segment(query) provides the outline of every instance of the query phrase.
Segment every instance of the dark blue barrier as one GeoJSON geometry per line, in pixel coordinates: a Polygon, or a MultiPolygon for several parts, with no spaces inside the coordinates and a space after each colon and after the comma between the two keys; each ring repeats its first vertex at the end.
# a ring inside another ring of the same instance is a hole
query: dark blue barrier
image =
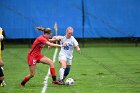
{"type": "MultiPolygon", "coordinates": [[[[22,38],[35,38],[41,34],[41,32],[35,30],[35,27],[40,26],[49,27],[53,29],[54,27],[54,23],[57,22],[58,24],[58,34],[63,35],[65,35],[65,30],[68,26],[72,26],[75,30],[74,35],[77,38],[89,38],[120,37],[140,37],[139,24],[140,20],[139,15],[140,15],[138,11],[140,10],[138,7],[139,7],[140,0],[50,0],[18,0],[1,0],[0,3],[0,11],[2,15],[0,17],[0,26],[4,28],[5,32],[6,32],[7,38],[11,39],[22,38]]],[[[53,35],[55,35],[55,33],[53,30],[53,35]]]]}

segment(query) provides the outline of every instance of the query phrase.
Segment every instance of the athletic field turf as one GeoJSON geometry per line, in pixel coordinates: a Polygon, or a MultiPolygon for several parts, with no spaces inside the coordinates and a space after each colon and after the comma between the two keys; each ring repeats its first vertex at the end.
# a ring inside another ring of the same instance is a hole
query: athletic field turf
{"type": "MultiPolygon", "coordinates": [[[[81,52],[80,56],[75,50],[74,54],[73,65],[70,73],[68,77],[72,77],[75,81],[75,85],[73,86],[60,86],[52,85],[51,82],[51,78],[49,78],[49,81],[46,93],[140,93],[140,47],[128,46],[108,46],[110,47],[104,46],[94,46],[96,47],[91,47],[81,48],[81,52]]],[[[5,63],[4,71],[5,75],[5,80],[8,86],[4,87],[0,87],[0,93],[41,93],[43,87],[43,83],[45,76],[48,71],[49,66],[47,65],[42,64],[38,64],[36,70],[36,74],[34,78],[32,79],[27,83],[26,87],[22,88],[18,85],[27,73],[28,75],[28,66],[26,61],[27,55],[29,49],[28,47],[14,46],[7,46],[4,52],[3,53],[3,59],[5,63]]],[[[49,51],[46,50],[48,49],[43,49],[43,53],[52,59],[55,48],[53,48],[49,51]]],[[[58,75],[59,65],[58,60],[56,60],[55,65],[57,71],[57,75],[58,75]]]]}

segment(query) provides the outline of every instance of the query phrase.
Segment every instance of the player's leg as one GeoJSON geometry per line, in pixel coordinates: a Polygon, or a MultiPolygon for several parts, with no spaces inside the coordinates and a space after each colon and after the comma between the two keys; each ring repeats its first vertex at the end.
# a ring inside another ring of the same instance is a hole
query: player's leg
{"type": "Polygon", "coordinates": [[[0,85],[3,87],[6,85],[4,81],[4,75],[2,67],[4,65],[1,59],[0,61],[0,85]]]}
{"type": "Polygon", "coordinates": [[[48,64],[50,67],[50,72],[52,77],[53,83],[52,81],[53,84],[62,85],[62,83],[57,80],[56,77],[56,71],[54,66],[54,62],[50,59],[48,57],[44,56],[44,57],[40,59],[40,63],[41,62],[45,64],[48,64]]]}
{"type": "Polygon", "coordinates": [[[0,85],[2,83],[4,79],[4,75],[2,70],[0,66],[0,85]]]}
{"type": "Polygon", "coordinates": [[[55,81],[56,81],[56,72],[54,66],[54,64],[52,60],[45,56],[39,60],[41,61],[41,62],[45,64],[48,64],[50,67],[50,72],[52,76],[52,80],[55,81]]]}
{"type": "Polygon", "coordinates": [[[60,81],[64,83],[63,79],[64,77],[64,72],[66,68],[66,64],[67,58],[63,55],[64,56],[59,55],[58,59],[60,64],[59,75],[60,81]]]}
{"type": "Polygon", "coordinates": [[[5,85],[6,87],[6,84],[4,80],[4,76],[2,67],[0,67],[0,86],[4,87],[5,85]]]}
{"type": "Polygon", "coordinates": [[[1,67],[5,65],[4,64],[2,60],[2,56],[1,45],[1,40],[0,43],[0,85],[4,79],[4,76],[3,71],[1,67]]]}
{"type": "Polygon", "coordinates": [[[64,76],[63,80],[67,77],[70,72],[72,63],[72,59],[67,59],[67,63],[66,68],[64,72],[64,76]]]}
{"type": "Polygon", "coordinates": [[[54,62],[52,60],[45,56],[40,55],[39,62],[41,62],[45,64],[48,64],[50,67],[50,71],[52,78],[53,81],[52,82],[53,84],[62,85],[62,83],[57,80],[56,77],[56,71],[54,66],[54,62]]]}
{"type": "Polygon", "coordinates": [[[67,66],[64,72],[64,76],[63,80],[67,77],[70,72],[71,66],[72,65],[67,65],[67,66]]]}
{"type": "Polygon", "coordinates": [[[26,75],[20,84],[21,86],[25,86],[26,83],[33,77],[34,77],[35,73],[35,71],[37,60],[29,54],[28,55],[28,64],[30,72],[27,76],[26,75]]]}
{"type": "Polygon", "coordinates": [[[62,81],[63,83],[64,73],[64,72],[66,68],[66,60],[60,60],[59,63],[60,63],[60,67],[59,71],[60,81],[62,81]]]}
{"type": "Polygon", "coordinates": [[[36,65],[31,65],[30,67],[29,65],[30,74],[28,74],[28,75],[24,77],[23,81],[21,82],[21,86],[25,86],[25,85],[30,79],[34,77],[35,73],[35,71],[36,65]]]}

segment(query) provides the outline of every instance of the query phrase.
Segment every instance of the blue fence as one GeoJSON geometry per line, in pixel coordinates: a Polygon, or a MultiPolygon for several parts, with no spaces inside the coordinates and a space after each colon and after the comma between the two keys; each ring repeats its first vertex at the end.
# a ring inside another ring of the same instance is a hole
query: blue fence
{"type": "MultiPolygon", "coordinates": [[[[50,0],[0,0],[0,10],[1,14],[0,19],[0,26],[5,30],[7,37],[7,38],[11,39],[22,38],[35,38],[41,34],[43,34],[40,32],[35,30],[35,27],[40,26],[49,27],[53,29],[54,27],[54,23],[57,22],[58,24],[58,34],[61,35],[65,35],[65,30],[68,26],[72,26],[74,29],[74,36],[77,38],[102,38],[107,37],[111,38],[122,37],[140,37],[140,30],[139,32],[140,26],[140,7],[139,9],[140,0],[50,0]]],[[[53,33],[55,33],[54,30],[53,33]]]]}

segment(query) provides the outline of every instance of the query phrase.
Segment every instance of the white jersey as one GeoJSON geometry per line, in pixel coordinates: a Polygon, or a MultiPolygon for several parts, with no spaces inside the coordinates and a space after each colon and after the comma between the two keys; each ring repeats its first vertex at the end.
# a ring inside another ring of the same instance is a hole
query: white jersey
{"type": "Polygon", "coordinates": [[[70,38],[66,38],[66,36],[57,36],[57,40],[58,39],[62,40],[60,42],[61,46],[62,44],[66,44],[66,46],[65,47],[61,47],[61,49],[59,55],[60,56],[64,56],[69,59],[72,59],[73,57],[73,53],[74,47],[78,46],[78,43],[76,39],[72,36],[70,38]]]}

